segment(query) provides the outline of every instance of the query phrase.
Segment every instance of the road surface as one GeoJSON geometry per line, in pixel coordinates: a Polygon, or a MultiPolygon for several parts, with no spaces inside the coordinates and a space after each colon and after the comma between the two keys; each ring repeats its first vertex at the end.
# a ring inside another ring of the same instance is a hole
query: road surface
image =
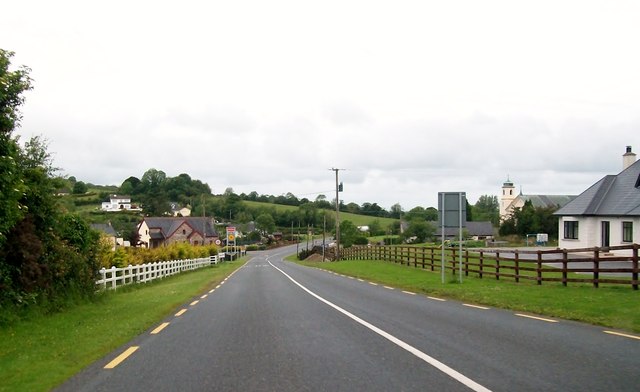
{"type": "Polygon", "coordinates": [[[640,340],[598,327],[427,297],[283,261],[283,257],[296,250],[286,249],[251,253],[253,258],[216,289],[176,310],[176,314],[159,323],[143,334],[89,367],[60,387],[60,391],[459,391],[640,391],[640,340]]]}

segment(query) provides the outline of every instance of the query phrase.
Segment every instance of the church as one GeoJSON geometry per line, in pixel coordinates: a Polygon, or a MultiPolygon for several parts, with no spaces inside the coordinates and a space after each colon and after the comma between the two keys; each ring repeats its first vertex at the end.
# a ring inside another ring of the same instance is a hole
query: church
{"type": "Polygon", "coordinates": [[[522,208],[527,201],[531,201],[533,207],[551,208],[558,209],[562,207],[577,197],[576,195],[524,195],[521,191],[517,193],[513,182],[508,177],[502,187],[502,194],[500,200],[500,218],[501,222],[509,218],[516,208],[522,208]]]}

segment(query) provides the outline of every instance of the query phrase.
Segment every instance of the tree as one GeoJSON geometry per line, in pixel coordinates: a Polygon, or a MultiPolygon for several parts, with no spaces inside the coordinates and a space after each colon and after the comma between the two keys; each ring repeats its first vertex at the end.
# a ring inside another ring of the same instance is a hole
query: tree
{"type": "Polygon", "coordinates": [[[419,219],[415,219],[410,221],[407,230],[403,233],[402,238],[406,241],[414,237],[416,239],[412,242],[421,243],[426,242],[427,239],[432,237],[435,233],[435,227],[430,224],[425,220],[419,219]]]}
{"type": "Polygon", "coordinates": [[[340,240],[341,246],[346,248],[352,246],[356,242],[358,237],[365,237],[352,222],[348,220],[340,222],[340,240]]]}
{"type": "Polygon", "coordinates": [[[402,212],[402,208],[400,204],[399,203],[395,203],[397,204],[392,205],[390,209],[390,217],[398,219],[400,219],[402,212]]]}
{"type": "Polygon", "coordinates": [[[78,181],[74,183],[72,193],[75,194],[84,194],[88,191],[88,187],[85,182],[80,181],[78,181]]]}
{"type": "Polygon", "coordinates": [[[21,117],[19,108],[24,102],[24,93],[32,89],[29,73],[30,69],[24,66],[14,71],[9,70],[14,53],[0,48],[0,246],[4,243],[8,232],[25,215],[26,211],[20,202],[24,189],[18,165],[20,149],[16,141],[12,137],[13,130],[18,127],[21,117]]]}
{"type": "Polygon", "coordinates": [[[262,232],[263,235],[265,235],[274,231],[275,231],[275,222],[271,214],[263,213],[256,218],[256,226],[258,230],[262,232]]]}
{"type": "Polygon", "coordinates": [[[474,205],[474,220],[479,221],[491,221],[494,226],[498,225],[500,220],[499,211],[499,204],[497,196],[493,195],[482,195],[474,205]]]}

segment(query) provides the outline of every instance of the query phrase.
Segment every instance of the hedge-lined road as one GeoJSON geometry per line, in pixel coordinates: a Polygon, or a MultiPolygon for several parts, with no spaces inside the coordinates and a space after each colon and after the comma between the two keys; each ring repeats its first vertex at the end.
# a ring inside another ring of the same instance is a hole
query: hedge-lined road
{"type": "Polygon", "coordinates": [[[420,391],[466,391],[470,390],[525,391],[557,390],[562,391],[637,391],[640,387],[640,340],[604,332],[601,328],[560,320],[529,317],[510,312],[431,298],[282,261],[282,257],[293,251],[289,248],[266,252],[256,252],[251,260],[215,290],[176,311],[174,315],[87,369],[63,385],[59,390],[80,391],[134,390],[139,391],[420,391]]]}

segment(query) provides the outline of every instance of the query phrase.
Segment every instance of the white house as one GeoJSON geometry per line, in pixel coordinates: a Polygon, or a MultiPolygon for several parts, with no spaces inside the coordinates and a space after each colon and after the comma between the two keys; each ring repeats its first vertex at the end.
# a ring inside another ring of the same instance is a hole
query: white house
{"type": "Polygon", "coordinates": [[[607,175],[586,190],[569,203],[555,213],[559,218],[559,247],[568,249],[575,248],[605,247],[640,243],[640,161],[636,161],[636,155],[631,151],[631,147],[627,145],[626,152],[623,156],[623,171],[616,175],[607,175]]]}
{"type": "Polygon", "coordinates": [[[107,202],[102,202],[101,211],[122,211],[126,210],[131,211],[137,211],[142,210],[136,206],[131,204],[131,200],[130,196],[120,196],[115,194],[110,196],[110,200],[107,202]]]}

